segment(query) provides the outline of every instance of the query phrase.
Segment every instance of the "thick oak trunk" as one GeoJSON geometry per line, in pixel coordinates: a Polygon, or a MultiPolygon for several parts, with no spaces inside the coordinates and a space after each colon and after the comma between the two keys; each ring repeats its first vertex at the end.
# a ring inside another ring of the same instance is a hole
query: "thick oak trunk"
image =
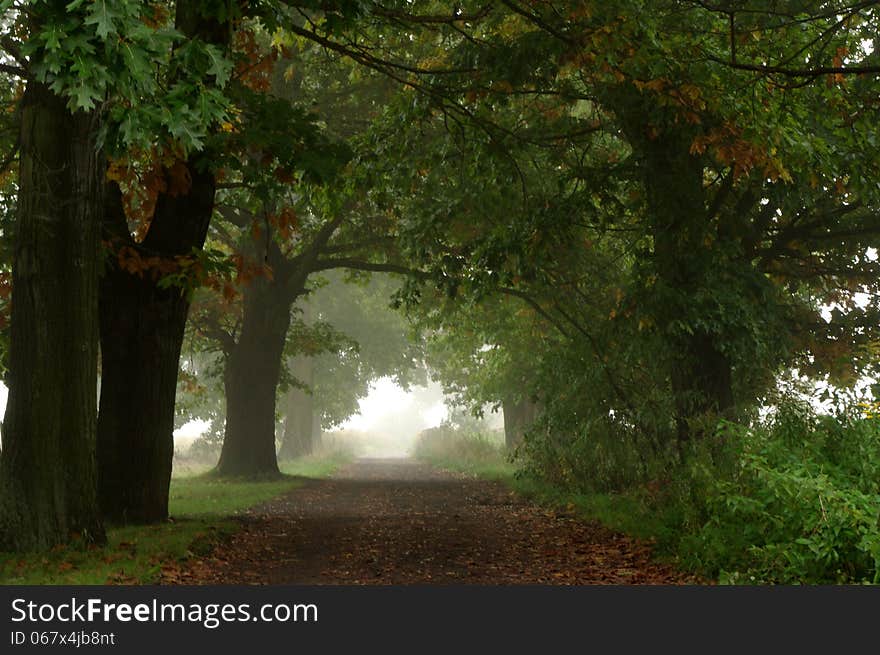
{"type": "Polygon", "coordinates": [[[320,250],[335,231],[342,219],[342,213],[336,219],[327,222],[313,238],[312,242],[297,256],[287,258],[273,239],[255,241],[252,248],[273,271],[271,279],[257,278],[244,288],[242,324],[237,341],[227,348],[224,380],[226,395],[226,429],[217,472],[222,475],[258,477],[278,475],[275,435],[275,421],[276,397],[285,343],[293,304],[305,291],[306,283],[315,266],[320,250]]]}
{"type": "Polygon", "coordinates": [[[4,488],[0,489],[0,549],[44,549],[78,536],[92,542],[103,542],[104,535],[97,504],[95,453],[97,362],[98,241],[103,173],[96,146],[97,113],[69,113],[64,102],[42,84],[31,82],[22,100],[18,222],[16,226],[7,407],[3,425],[2,476],[4,488]]]}
{"type": "Polygon", "coordinates": [[[675,120],[656,129],[649,127],[656,124],[657,116],[664,111],[650,95],[639,92],[628,83],[607,91],[605,100],[615,109],[628,140],[633,146],[642,165],[648,223],[653,239],[653,271],[656,276],[656,289],[662,291],[663,299],[653,308],[658,327],[667,337],[669,376],[675,414],[674,418],[679,446],[703,433],[698,424],[714,415],[722,415],[734,410],[734,403],[731,366],[719,347],[720,336],[693,324],[693,299],[707,294],[706,281],[718,263],[717,247],[711,252],[706,246],[719,236],[714,230],[706,200],[703,161],[691,152],[691,144],[701,128],[688,126],[675,120]],[[690,331],[674,325],[684,318],[689,324],[690,331]]]}
{"type": "MultiPolygon", "coordinates": [[[[701,162],[688,152],[687,144],[677,139],[659,138],[647,147],[651,167],[647,183],[649,204],[654,225],[654,254],[659,288],[673,291],[667,294],[667,303],[662,309],[662,324],[667,325],[693,312],[690,306],[693,299],[706,293],[705,284],[715,260],[707,253],[704,242],[707,237],[706,216],[701,162]]],[[[675,421],[680,445],[703,432],[695,422],[727,413],[734,405],[731,366],[718,347],[718,336],[695,326],[689,333],[681,330],[667,331],[678,335],[669,340],[672,356],[670,362],[670,379],[676,412],[675,421]]]]}
{"type": "MultiPolygon", "coordinates": [[[[102,379],[98,426],[99,494],[102,510],[110,520],[128,522],[155,522],[168,516],[168,491],[173,453],[173,421],[179,357],[190,300],[179,288],[160,289],[160,277],[148,271],[141,276],[124,270],[111,261],[101,284],[100,319],[102,362],[102,379]]],[[[173,261],[203,247],[214,204],[215,178],[204,162],[194,157],[185,162],[191,184],[186,192],[160,195],[146,238],[140,245],[132,242],[116,185],[108,190],[104,235],[118,247],[125,245],[141,251],[144,255],[173,261]]],[[[192,0],[181,0],[176,7],[176,27],[186,35],[222,46],[229,39],[229,29],[203,13],[202,4],[192,0]]]]}
{"type": "Polygon", "coordinates": [[[278,475],[275,439],[275,424],[276,395],[280,375],[282,358],[293,300],[288,298],[275,282],[259,278],[245,289],[243,321],[239,338],[228,354],[224,376],[226,396],[226,430],[217,472],[226,476],[260,477],[278,475]]]}
{"type": "MultiPolygon", "coordinates": [[[[164,520],[168,514],[168,491],[173,453],[174,408],[179,359],[189,305],[188,295],[179,288],[159,288],[159,277],[148,271],[141,275],[130,273],[112,261],[101,282],[100,309],[100,327],[102,358],[102,379],[98,426],[99,491],[102,510],[108,519],[126,522],[150,522],[164,520]]],[[[160,196],[150,229],[142,244],[128,244],[169,259],[185,255],[203,246],[213,208],[214,180],[212,175],[199,172],[192,160],[189,165],[192,182],[189,192],[175,197],[160,196]]],[[[128,235],[118,189],[112,187],[107,194],[105,233],[111,239],[128,235]]]]}

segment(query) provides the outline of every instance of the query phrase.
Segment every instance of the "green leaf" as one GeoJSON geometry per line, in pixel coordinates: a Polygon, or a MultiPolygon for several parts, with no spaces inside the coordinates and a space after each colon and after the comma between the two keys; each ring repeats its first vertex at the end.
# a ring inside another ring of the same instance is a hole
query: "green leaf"
{"type": "Polygon", "coordinates": [[[71,88],[69,92],[71,109],[76,110],[92,110],[95,106],[95,101],[99,96],[93,88],[84,83],[71,88]]]}
{"type": "Polygon", "coordinates": [[[56,25],[50,25],[46,30],[41,33],[41,37],[45,42],[45,46],[47,50],[57,50],[61,48],[61,42],[67,35],[65,31],[56,25]]]}
{"type": "Polygon", "coordinates": [[[119,12],[114,10],[109,4],[107,0],[95,0],[92,4],[89,14],[83,22],[87,25],[94,25],[96,33],[100,39],[106,39],[108,35],[117,33],[115,22],[120,16],[119,12]]]}
{"type": "Polygon", "coordinates": [[[212,45],[205,45],[204,50],[209,59],[209,65],[206,74],[214,76],[216,85],[222,88],[230,78],[232,66],[230,61],[224,57],[220,49],[212,45]]]}

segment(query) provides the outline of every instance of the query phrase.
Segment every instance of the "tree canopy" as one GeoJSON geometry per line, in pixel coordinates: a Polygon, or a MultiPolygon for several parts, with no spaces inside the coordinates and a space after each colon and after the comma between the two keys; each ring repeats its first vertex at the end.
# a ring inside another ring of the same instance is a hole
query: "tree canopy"
{"type": "Polygon", "coordinates": [[[78,532],[100,542],[103,522],[152,522],[166,519],[175,420],[203,413],[225,424],[219,475],[278,475],[279,416],[300,414],[299,433],[341,423],[377,377],[420,380],[423,364],[463,406],[504,408],[510,445],[530,471],[551,481],[618,491],[661,479],[706,453],[718,468],[727,433],[750,429],[806,394],[852,394],[857,421],[876,420],[880,314],[880,95],[880,2],[773,0],[647,0],[447,3],[435,1],[258,2],[91,0],[0,0],[0,209],[0,325],[5,378],[11,392],[3,432],[0,547],[46,549],[78,532]]]}

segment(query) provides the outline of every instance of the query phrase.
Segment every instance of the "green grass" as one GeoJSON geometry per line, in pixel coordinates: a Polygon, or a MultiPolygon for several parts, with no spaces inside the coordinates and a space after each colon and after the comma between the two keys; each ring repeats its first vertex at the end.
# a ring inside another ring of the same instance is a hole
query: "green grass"
{"type": "Polygon", "coordinates": [[[172,518],[183,518],[187,519],[217,517],[230,515],[271,498],[298,486],[301,482],[295,478],[289,477],[265,481],[228,480],[207,475],[172,480],[169,498],[169,512],[172,518]]]}
{"type": "Polygon", "coordinates": [[[305,478],[325,477],[349,460],[347,456],[336,453],[331,455],[309,457],[282,465],[285,476],[279,479],[263,481],[227,480],[205,474],[174,479],[171,484],[169,502],[170,521],[157,525],[112,527],[107,530],[108,544],[100,548],[73,544],[43,553],[21,555],[0,552],[0,584],[19,584],[42,585],[48,584],[81,585],[116,583],[123,584],[150,584],[158,581],[164,565],[207,554],[237,529],[237,523],[230,517],[236,513],[300,486],[305,478]]]}
{"type": "Polygon", "coordinates": [[[328,454],[312,455],[299,458],[295,460],[280,463],[281,470],[285,475],[309,478],[319,478],[328,476],[342,466],[352,461],[353,457],[349,452],[337,451],[328,454]]]}
{"type": "Polygon", "coordinates": [[[579,493],[568,491],[532,477],[511,477],[506,482],[519,494],[544,506],[567,509],[586,519],[595,520],[612,530],[640,539],[665,543],[668,529],[668,522],[663,514],[649,507],[646,502],[635,494],[579,493]]]}

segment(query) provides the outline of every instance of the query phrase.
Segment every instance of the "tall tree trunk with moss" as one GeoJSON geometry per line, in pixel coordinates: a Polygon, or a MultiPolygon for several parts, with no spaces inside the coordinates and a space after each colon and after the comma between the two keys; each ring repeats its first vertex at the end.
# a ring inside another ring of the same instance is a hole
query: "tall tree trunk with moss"
{"type": "Polygon", "coordinates": [[[670,380],[676,413],[677,438],[681,445],[704,432],[697,424],[702,420],[726,414],[732,410],[734,404],[731,365],[719,347],[717,335],[698,325],[688,325],[686,329],[673,328],[682,318],[693,314],[691,307],[694,299],[706,295],[710,269],[715,263],[705,243],[707,236],[707,211],[703,186],[703,163],[689,152],[687,139],[658,137],[644,142],[648,204],[653,226],[654,260],[658,288],[663,292],[664,304],[659,310],[670,348],[670,380]]]}
{"type": "Polygon", "coordinates": [[[620,86],[606,89],[604,99],[615,112],[641,166],[647,226],[653,242],[652,266],[655,302],[653,311],[657,326],[665,336],[677,442],[680,448],[693,439],[702,435],[701,421],[732,412],[734,404],[731,364],[719,346],[720,336],[693,320],[693,300],[711,292],[707,285],[710,274],[717,265],[717,249],[711,251],[706,244],[713,237],[704,184],[704,166],[700,156],[691,152],[691,146],[701,127],[680,122],[649,94],[643,94],[627,81],[620,86]]]}
{"type": "Polygon", "coordinates": [[[18,215],[15,231],[11,333],[8,379],[9,395],[3,427],[2,482],[0,496],[0,549],[45,549],[78,536],[87,542],[103,542],[104,534],[97,502],[95,452],[97,363],[98,257],[103,172],[96,141],[98,112],[69,112],[64,101],[42,84],[31,81],[22,99],[18,215]]]}

